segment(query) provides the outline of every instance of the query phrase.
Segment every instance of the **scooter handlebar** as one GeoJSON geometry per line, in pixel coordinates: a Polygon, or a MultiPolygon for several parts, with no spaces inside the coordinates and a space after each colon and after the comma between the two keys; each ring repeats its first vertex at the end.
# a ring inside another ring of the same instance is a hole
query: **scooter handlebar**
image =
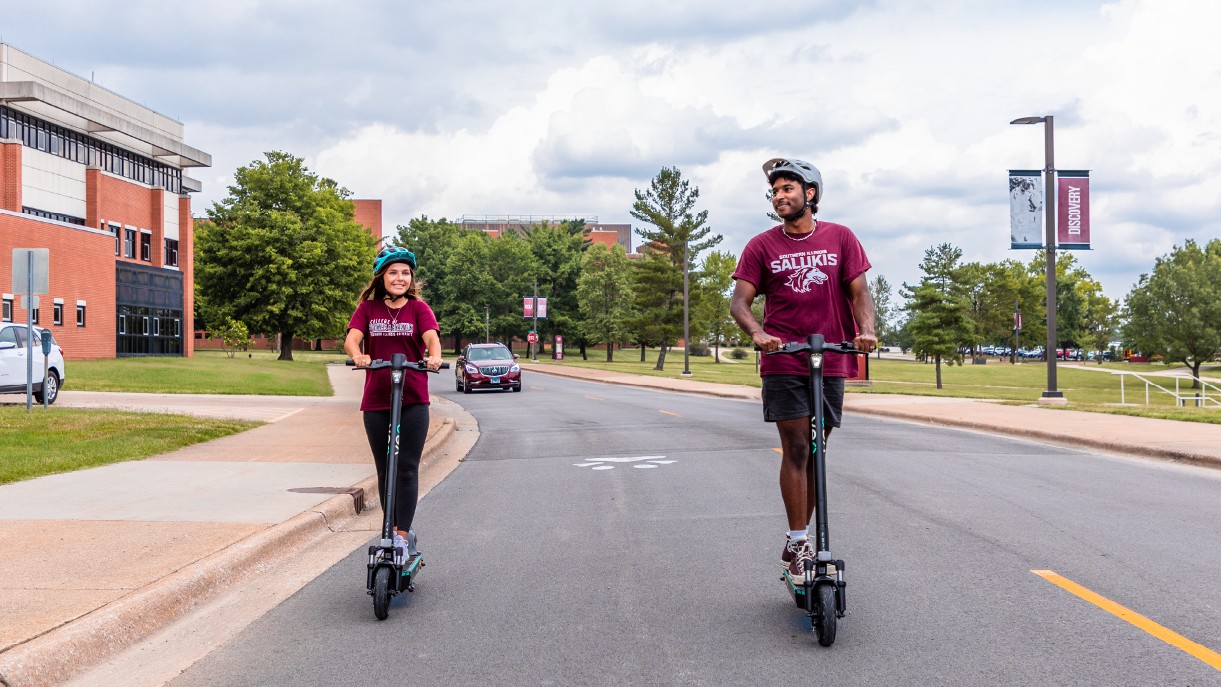
{"type": "MultiPolygon", "coordinates": [[[[439,373],[440,369],[450,369],[450,364],[446,362],[442,362],[438,370],[430,370],[427,366],[426,361],[408,362],[404,368],[417,371],[439,373]]],[[[356,369],[360,370],[368,370],[392,367],[392,361],[379,359],[374,359],[368,366],[356,369]]],[[[347,359],[344,364],[351,367],[356,367],[353,359],[347,359]]]]}
{"type": "MultiPolygon", "coordinates": [[[[803,352],[823,353],[827,352],[843,354],[865,354],[865,352],[855,348],[853,342],[847,341],[836,343],[823,343],[820,349],[816,350],[808,341],[783,342],[779,350],[766,352],[765,355],[786,354],[793,354],[803,352]]],[[[754,350],[761,350],[757,345],[754,350]]]]}

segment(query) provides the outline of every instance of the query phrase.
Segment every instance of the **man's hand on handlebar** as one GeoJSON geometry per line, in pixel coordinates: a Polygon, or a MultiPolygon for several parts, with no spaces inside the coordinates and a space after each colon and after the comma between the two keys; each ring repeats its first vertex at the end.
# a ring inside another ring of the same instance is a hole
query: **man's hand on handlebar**
{"type": "Polygon", "coordinates": [[[770,335],[765,332],[760,332],[752,335],[752,340],[756,348],[764,352],[771,352],[778,351],[781,347],[783,343],[781,339],[775,336],[770,335]]]}
{"type": "Polygon", "coordinates": [[[853,343],[855,348],[866,353],[871,353],[876,349],[878,341],[877,337],[872,334],[867,334],[861,333],[854,338],[853,343]]]}
{"type": "Polygon", "coordinates": [[[362,354],[352,355],[352,359],[356,367],[368,367],[373,360],[370,356],[362,354]]]}
{"type": "Polygon", "coordinates": [[[424,361],[429,371],[438,371],[444,362],[440,356],[427,356],[424,361]]]}

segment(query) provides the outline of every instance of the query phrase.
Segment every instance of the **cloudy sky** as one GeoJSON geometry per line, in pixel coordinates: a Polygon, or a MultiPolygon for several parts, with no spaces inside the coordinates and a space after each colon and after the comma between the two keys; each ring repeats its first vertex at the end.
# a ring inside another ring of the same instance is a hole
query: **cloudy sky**
{"type": "Polygon", "coordinates": [[[190,172],[205,184],[194,200],[197,214],[225,196],[234,170],[273,149],[291,152],[359,197],[383,199],[387,230],[423,213],[431,217],[483,214],[579,214],[627,224],[634,188],[644,188],[662,166],[677,166],[699,189],[712,229],[726,237],[721,248],[737,255],[749,237],[769,226],[760,163],[778,155],[810,160],[822,170],[826,186],[819,218],[848,225],[861,237],[877,273],[895,284],[916,282],[924,249],[945,241],[961,247],[968,261],[1028,260],[1031,253],[1009,250],[1007,170],[1043,167],[1043,126],[1009,126],[1019,116],[1054,114],[1057,168],[1092,170],[1092,251],[1073,254],[1113,298],[1122,298],[1153,261],[1187,239],[1221,237],[1221,52],[1214,41],[1221,5],[1211,0],[875,0],[797,0],[777,5],[736,0],[496,1],[435,2],[278,0],[220,0],[204,3],[45,0],[37,5],[0,0],[0,39],[184,122],[187,143],[214,155],[214,167],[190,172]]]}

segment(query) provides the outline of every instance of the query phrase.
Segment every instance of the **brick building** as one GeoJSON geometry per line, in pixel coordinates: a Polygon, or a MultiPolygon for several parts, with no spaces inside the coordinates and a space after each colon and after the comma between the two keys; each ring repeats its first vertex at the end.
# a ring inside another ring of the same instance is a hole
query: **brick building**
{"type": "Polygon", "coordinates": [[[597,216],[589,215],[462,215],[457,222],[464,227],[481,230],[497,238],[507,231],[514,231],[520,234],[530,227],[542,224],[559,224],[566,221],[583,220],[587,237],[592,241],[610,246],[616,243],[624,247],[626,252],[631,253],[631,241],[632,233],[630,224],[612,224],[600,223],[597,216]]]}
{"type": "Polygon", "coordinates": [[[80,359],[138,355],[193,355],[193,227],[189,192],[202,190],[199,182],[183,174],[185,168],[211,166],[211,156],[184,143],[182,124],[91,82],[0,42],[0,286],[4,321],[27,321],[19,293],[11,293],[13,248],[49,248],[49,293],[41,295],[35,322],[51,329],[68,358],[80,359]]]}

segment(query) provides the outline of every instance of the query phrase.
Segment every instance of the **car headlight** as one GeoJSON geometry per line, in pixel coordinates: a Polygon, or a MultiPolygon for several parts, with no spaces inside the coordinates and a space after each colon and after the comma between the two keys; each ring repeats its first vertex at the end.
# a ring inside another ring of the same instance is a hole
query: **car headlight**
{"type": "Polygon", "coordinates": [[[479,374],[479,367],[469,364],[468,363],[465,367],[467,374],[479,374]]]}
{"type": "Polygon", "coordinates": [[[510,369],[510,372],[513,373],[519,372],[521,368],[518,364],[513,364],[510,369]]]}

